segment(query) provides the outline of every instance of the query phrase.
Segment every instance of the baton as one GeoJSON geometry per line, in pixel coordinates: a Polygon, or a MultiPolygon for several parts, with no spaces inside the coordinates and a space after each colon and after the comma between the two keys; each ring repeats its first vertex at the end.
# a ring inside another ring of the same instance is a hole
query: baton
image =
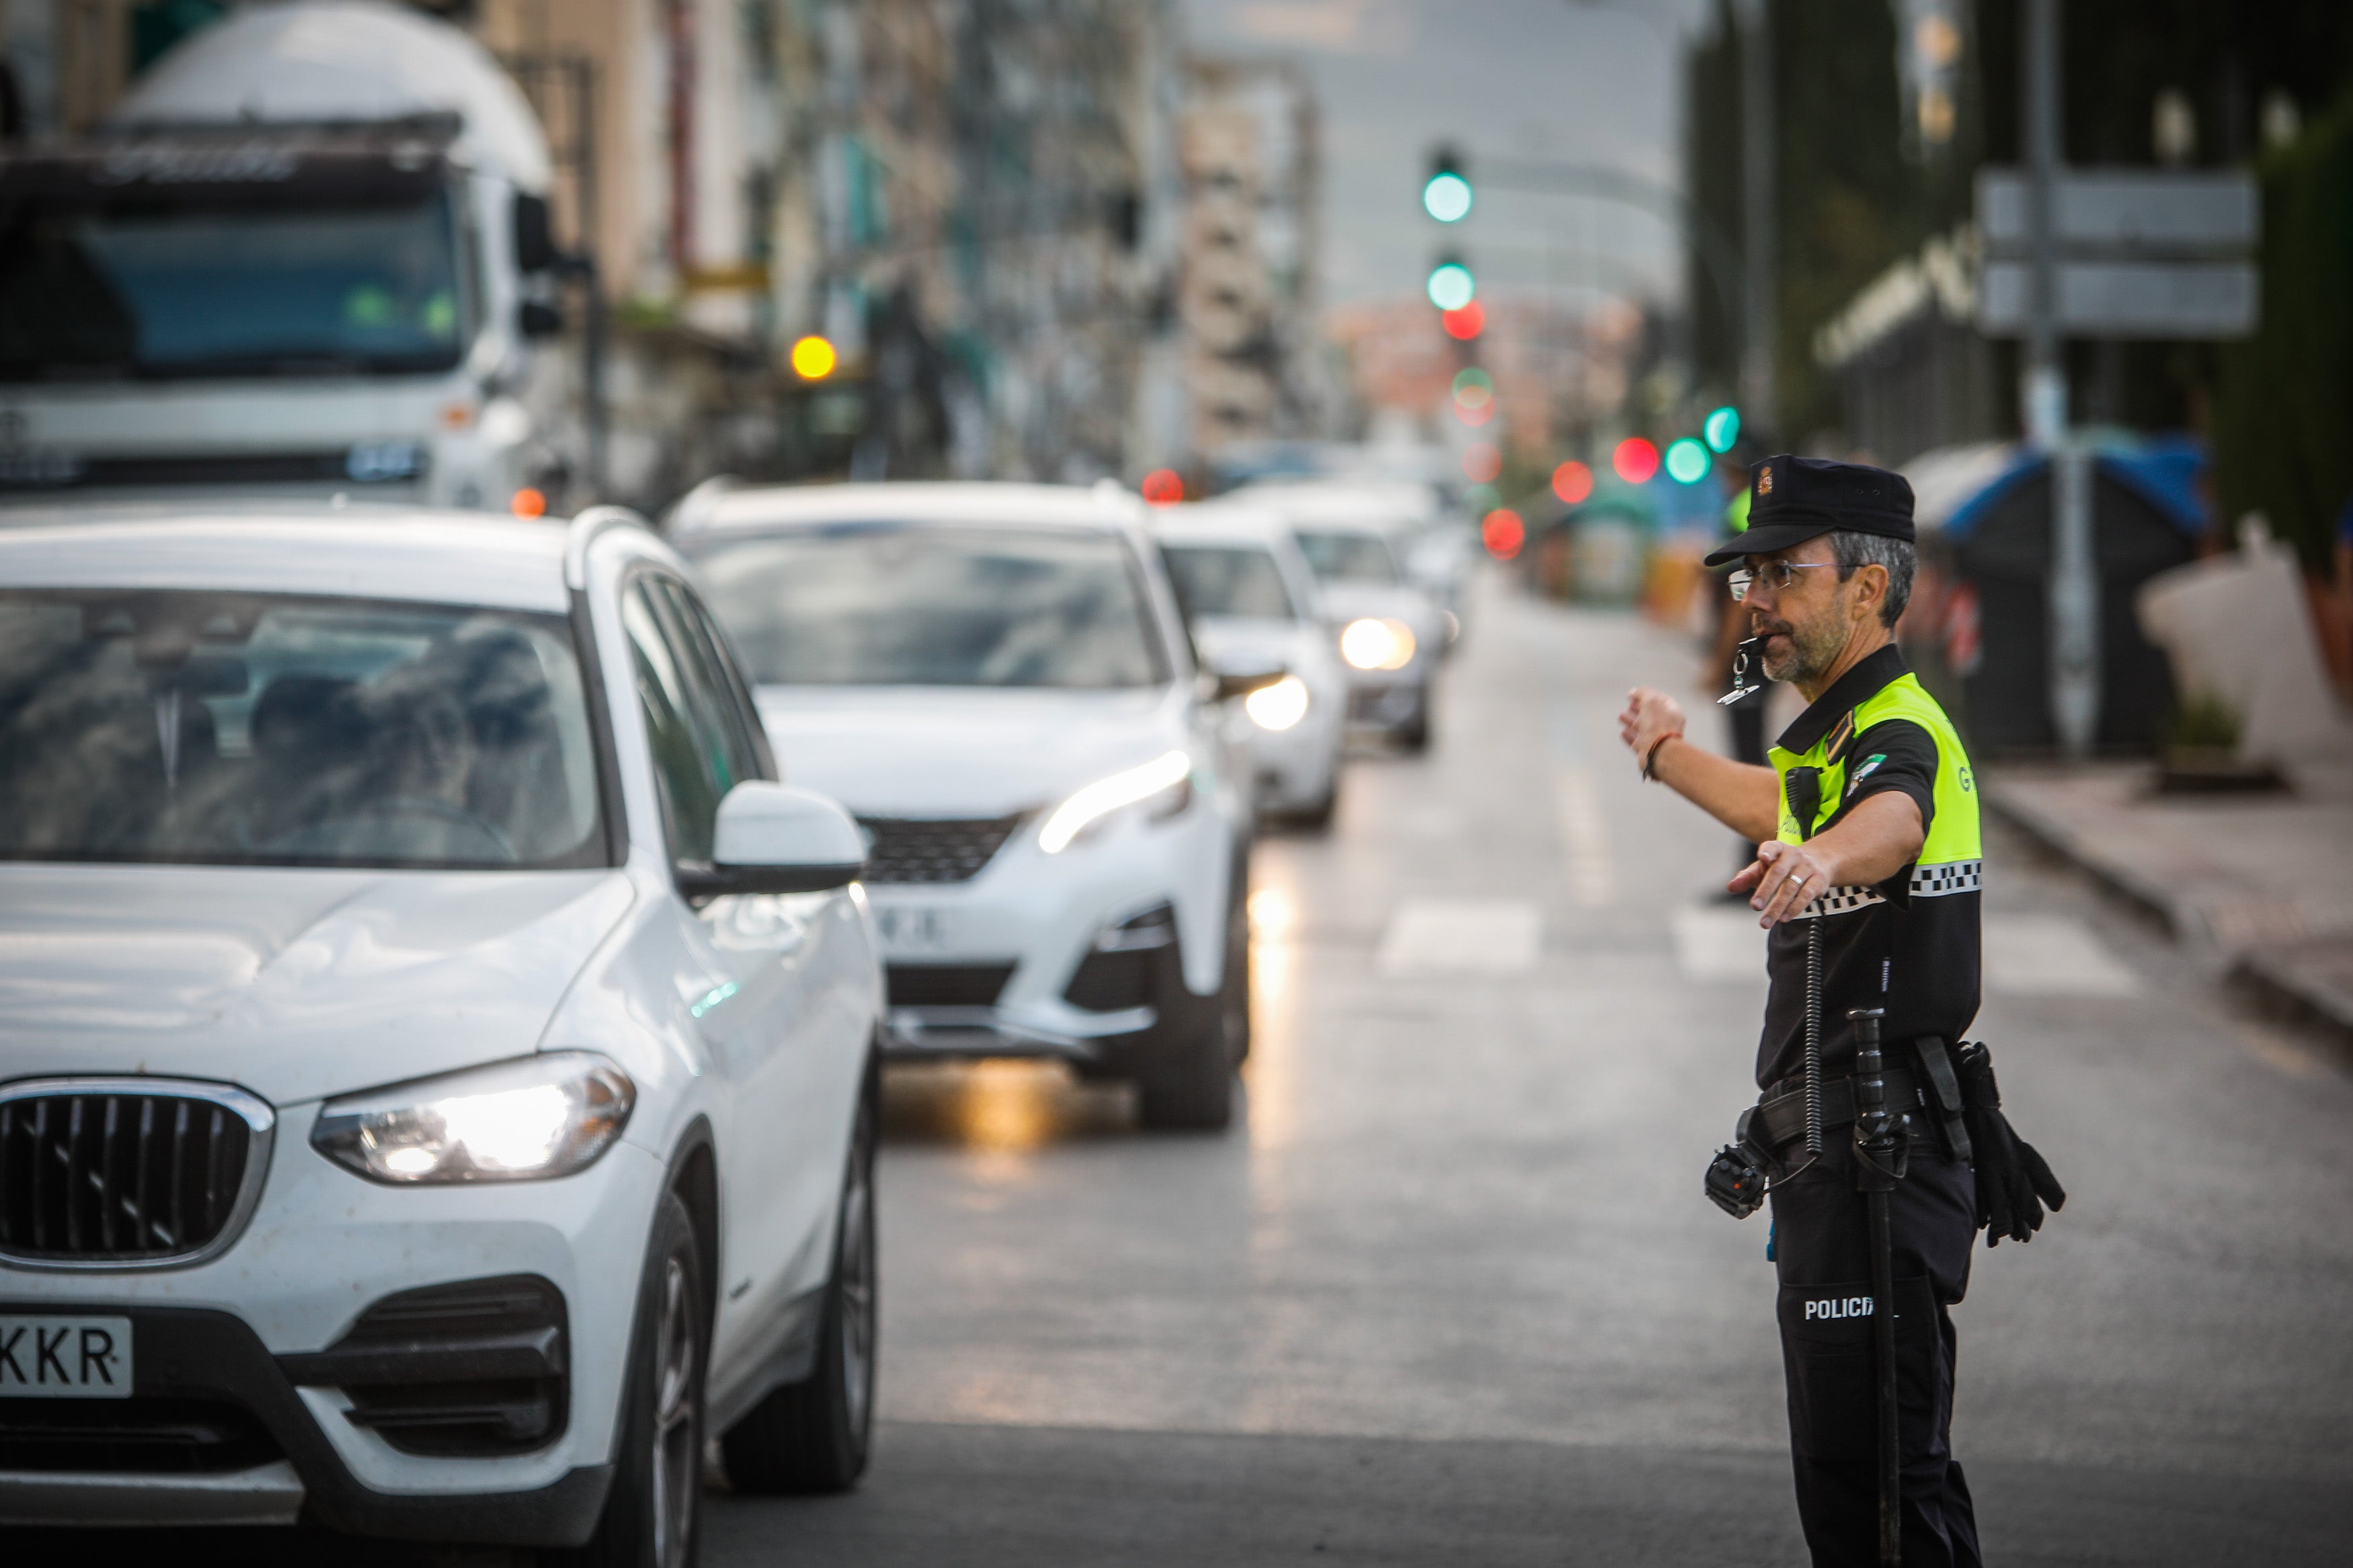
{"type": "Polygon", "coordinates": [[[1883,1011],[1858,1007],[1847,1015],[1858,1032],[1855,1076],[1857,1180],[1866,1197],[1870,1237],[1876,1368],[1878,1557],[1884,1568],[1901,1568],[1900,1460],[1890,1195],[1901,1173],[1901,1121],[1887,1110],[1880,1031],[1883,1011]]]}

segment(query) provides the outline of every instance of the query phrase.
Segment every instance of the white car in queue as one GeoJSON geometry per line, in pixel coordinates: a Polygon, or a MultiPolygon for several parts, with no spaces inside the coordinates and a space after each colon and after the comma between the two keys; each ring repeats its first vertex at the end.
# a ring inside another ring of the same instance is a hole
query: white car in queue
{"type": "Polygon", "coordinates": [[[1282,680],[1250,694],[1243,701],[1260,811],[1322,826],[1330,822],[1336,808],[1346,728],[1350,680],[1325,624],[1314,574],[1279,514],[1242,503],[1213,501],[1155,509],[1150,517],[1175,593],[1201,657],[1215,668],[1283,668],[1282,680]]]}
{"type": "Polygon", "coordinates": [[[1285,520],[1315,575],[1340,655],[1352,672],[1351,721],[1375,726],[1409,751],[1423,750],[1430,739],[1436,676],[1459,623],[1403,572],[1400,554],[1418,536],[1431,501],[1425,487],[1412,484],[1310,479],[1262,481],[1232,492],[1235,501],[1268,508],[1285,520]]]}
{"type": "Polygon", "coordinates": [[[746,682],[681,561],[649,530],[608,509],[565,525],[321,504],[276,510],[22,514],[0,534],[0,1533],[10,1525],[319,1522],[354,1534],[566,1549],[563,1561],[677,1568],[694,1560],[705,1435],[721,1435],[733,1485],[754,1492],[844,1489],[865,1465],[874,1373],[873,1163],[881,981],[854,823],[833,801],[779,782],[746,682]]]}
{"type": "Polygon", "coordinates": [[[870,837],[870,890],[888,963],[891,1051],[904,1058],[1055,1057],[1086,1078],[1133,1079],[1141,1122],[1160,1129],[1219,1129],[1229,1120],[1234,1069],[1248,1047],[1248,853],[1252,829],[1248,758],[1228,701],[1280,679],[1279,668],[1217,677],[1198,670],[1138,500],[1114,488],[946,482],[856,484],[791,489],[705,486],[684,501],[667,524],[744,650],[770,732],[801,777],[846,803],[870,837]]]}

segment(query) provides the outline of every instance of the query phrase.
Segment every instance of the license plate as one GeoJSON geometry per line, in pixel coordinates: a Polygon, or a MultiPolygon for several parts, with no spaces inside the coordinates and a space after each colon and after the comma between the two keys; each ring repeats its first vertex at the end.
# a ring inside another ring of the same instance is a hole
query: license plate
{"type": "Polygon", "coordinates": [[[951,951],[954,944],[953,921],[949,911],[934,906],[880,906],[874,911],[877,929],[886,951],[893,955],[938,953],[951,951]]]}
{"type": "Polygon", "coordinates": [[[130,1319],[120,1317],[37,1317],[0,1315],[0,1397],[128,1398],[132,1391],[132,1330],[130,1319]]]}

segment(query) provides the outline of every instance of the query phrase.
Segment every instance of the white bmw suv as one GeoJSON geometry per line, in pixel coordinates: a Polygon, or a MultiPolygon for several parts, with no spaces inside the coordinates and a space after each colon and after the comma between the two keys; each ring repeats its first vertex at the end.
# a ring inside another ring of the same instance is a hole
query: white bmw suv
{"type": "Polygon", "coordinates": [[[873,1143],[880,976],[854,823],[830,800],[782,784],[734,657],[681,561],[650,532],[609,510],[564,525],[322,507],[207,515],[70,513],[0,531],[0,1532],[14,1525],[314,1521],[359,1534],[567,1548],[583,1563],[675,1567],[693,1560],[704,1435],[720,1434],[739,1490],[838,1490],[864,1467],[874,1370],[873,1143]]]}
{"type": "Polygon", "coordinates": [[[871,842],[869,884],[889,966],[889,1051],[905,1057],[1051,1057],[1085,1076],[1134,1080],[1146,1127],[1214,1130],[1229,1121],[1233,1070],[1248,1042],[1247,858],[1252,827],[1250,763],[1236,700],[1281,679],[1280,666],[1216,677],[1198,669],[1138,499],[1116,490],[1018,484],[895,483],[795,489],[707,487],[683,503],[668,526],[744,652],[770,732],[802,777],[854,810],[871,842]]]}

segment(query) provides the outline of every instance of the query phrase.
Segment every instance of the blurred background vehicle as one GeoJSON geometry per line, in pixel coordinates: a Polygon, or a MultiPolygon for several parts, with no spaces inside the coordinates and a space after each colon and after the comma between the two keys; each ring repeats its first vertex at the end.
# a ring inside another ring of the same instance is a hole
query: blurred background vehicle
{"type": "Polygon", "coordinates": [[[458,507],[543,511],[566,464],[546,428],[557,398],[538,345],[563,326],[549,200],[551,155],[537,115],[496,59],[457,27],[401,7],[324,1],[242,12],[189,40],[113,105],[89,137],[0,157],[0,505],[46,496],[359,495],[458,507]]]}
{"type": "Polygon", "coordinates": [[[1279,513],[1242,502],[1213,501],[1154,510],[1150,518],[1173,588],[1199,654],[1213,670],[1283,668],[1283,679],[1243,700],[1259,812],[1295,818],[1315,827],[1328,825],[1337,805],[1349,698],[1348,672],[1335,651],[1314,574],[1279,513]]]}
{"type": "Polygon", "coordinates": [[[744,680],[675,554],[616,508],[560,529],[458,513],[311,505],[196,512],[52,510],[0,534],[0,1343],[88,1330],[114,1365],[0,1383],[0,1520],[85,1525],[322,1522],[355,1535],[586,1550],[591,1561],[682,1566],[693,1558],[705,1441],[720,1439],[739,1490],[843,1491],[864,1469],[872,1410],[877,1275],[872,1207],[881,984],[854,824],[835,802],[780,783],[744,680]]]}
{"type": "Polygon", "coordinates": [[[1248,883],[1252,766],[1227,702],[1280,684],[1281,666],[1220,677],[1199,669],[1140,503],[1114,489],[907,482],[801,489],[705,486],[668,523],[744,650],[769,731],[799,780],[847,802],[872,842],[867,881],[888,962],[891,1051],[901,1057],[1049,1056],[1086,1076],[1134,1080],[1141,1121],[1160,1128],[1223,1127],[1249,1030],[1248,883]]]}
{"type": "Polygon", "coordinates": [[[1316,577],[1326,620],[1352,680],[1350,720],[1376,727],[1410,752],[1430,744],[1435,676],[1460,622],[1404,574],[1400,554],[1423,537],[1435,510],[1423,486],[1317,480],[1264,480],[1234,492],[1236,498],[1273,511],[1287,524],[1316,577]]]}

